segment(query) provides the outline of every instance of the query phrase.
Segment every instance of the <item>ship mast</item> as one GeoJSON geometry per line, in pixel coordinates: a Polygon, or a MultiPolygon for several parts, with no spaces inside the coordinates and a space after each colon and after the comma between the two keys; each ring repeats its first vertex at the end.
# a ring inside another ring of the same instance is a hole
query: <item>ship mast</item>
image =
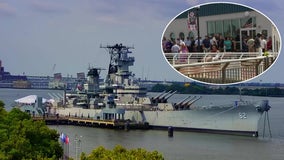
{"type": "Polygon", "coordinates": [[[103,46],[101,44],[100,48],[106,48],[110,56],[110,61],[108,69],[108,73],[105,81],[108,86],[126,86],[131,85],[130,82],[131,84],[129,77],[132,76],[132,72],[129,71],[129,66],[133,66],[135,60],[134,57],[129,57],[128,54],[131,53],[130,49],[134,49],[134,47],[131,47],[125,46],[121,44],[117,44],[113,45],[109,45],[103,46]]]}

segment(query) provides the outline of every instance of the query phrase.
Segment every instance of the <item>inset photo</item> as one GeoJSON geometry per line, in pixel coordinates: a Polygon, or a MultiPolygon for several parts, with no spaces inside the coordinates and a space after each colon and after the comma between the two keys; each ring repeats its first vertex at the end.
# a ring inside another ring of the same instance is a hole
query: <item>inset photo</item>
{"type": "Polygon", "coordinates": [[[234,84],[253,79],[266,71],[274,64],[280,54],[281,44],[281,39],[279,31],[272,21],[266,16],[260,12],[250,7],[239,4],[218,2],[219,3],[209,3],[196,6],[184,11],[171,20],[164,30],[161,42],[163,54],[170,65],[178,72],[188,78],[201,82],[212,84],[234,84]]]}

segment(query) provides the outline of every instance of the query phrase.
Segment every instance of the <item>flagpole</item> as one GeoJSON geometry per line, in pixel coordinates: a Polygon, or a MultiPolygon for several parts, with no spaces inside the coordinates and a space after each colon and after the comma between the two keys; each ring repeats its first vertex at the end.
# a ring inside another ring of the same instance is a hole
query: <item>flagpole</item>
{"type": "Polygon", "coordinates": [[[199,12],[200,6],[197,6],[196,9],[197,25],[197,32],[198,36],[197,34],[198,37],[197,41],[198,39],[198,43],[197,52],[201,52],[200,43],[200,37],[199,39],[200,35],[200,32],[199,27],[200,29],[199,24],[199,12]]]}
{"type": "Polygon", "coordinates": [[[75,137],[75,141],[74,139],[75,143],[75,159],[78,160],[80,159],[80,155],[82,151],[82,143],[80,138],[83,136],[81,136],[79,137],[76,133],[75,137]]]}
{"type": "Polygon", "coordinates": [[[64,135],[65,134],[61,133],[59,138],[60,140],[61,146],[63,150],[63,154],[62,158],[65,159],[65,153],[64,142],[63,138],[64,140],[64,135]]]}
{"type": "Polygon", "coordinates": [[[69,160],[69,142],[67,145],[67,157],[69,160]]]}

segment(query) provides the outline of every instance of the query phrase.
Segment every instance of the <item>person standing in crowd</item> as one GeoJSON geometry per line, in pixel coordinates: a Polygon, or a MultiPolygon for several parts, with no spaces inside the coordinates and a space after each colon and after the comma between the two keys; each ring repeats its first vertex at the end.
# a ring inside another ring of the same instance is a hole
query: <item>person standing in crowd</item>
{"type": "Polygon", "coordinates": [[[166,49],[165,53],[171,53],[171,49],[173,45],[173,43],[172,42],[169,38],[166,43],[166,49]]]}
{"type": "Polygon", "coordinates": [[[232,37],[229,38],[231,42],[231,52],[235,52],[236,50],[236,40],[232,37]]]}
{"type": "Polygon", "coordinates": [[[232,47],[232,43],[230,39],[227,37],[225,37],[224,44],[224,50],[227,52],[231,52],[232,47]]]}
{"type": "Polygon", "coordinates": [[[202,42],[202,47],[204,52],[209,52],[211,47],[211,45],[210,40],[208,36],[205,36],[205,38],[202,42]]]}
{"type": "Polygon", "coordinates": [[[265,35],[261,35],[260,39],[261,41],[260,45],[263,53],[266,52],[267,48],[267,42],[265,37],[263,36],[265,35]]]}
{"type": "Polygon", "coordinates": [[[248,43],[247,45],[248,39],[247,38],[243,38],[242,43],[242,52],[248,52],[248,43]]]}
{"type": "Polygon", "coordinates": [[[202,41],[201,37],[197,37],[197,39],[195,41],[195,46],[196,52],[198,52],[202,51],[201,48],[202,50],[201,45],[202,47],[202,41]],[[199,40],[199,44],[198,46],[198,42],[199,40]],[[199,48],[198,49],[198,47],[199,47],[199,48]]]}
{"type": "Polygon", "coordinates": [[[179,62],[184,63],[186,63],[187,59],[188,48],[187,47],[185,43],[183,41],[180,46],[180,47],[179,62]]]}
{"type": "Polygon", "coordinates": [[[185,45],[187,46],[188,51],[191,51],[191,44],[192,42],[188,36],[185,41],[185,45]]]}
{"type": "Polygon", "coordinates": [[[210,51],[212,53],[217,53],[214,55],[215,54],[210,55],[205,58],[205,62],[215,61],[220,59],[220,55],[221,56],[219,52],[220,52],[217,47],[217,45],[212,45],[212,47],[210,51]]]}
{"type": "Polygon", "coordinates": [[[218,47],[217,49],[217,45],[212,45],[212,47],[211,52],[216,53],[214,52],[219,52],[218,47]]]}
{"type": "Polygon", "coordinates": [[[171,48],[171,53],[174,53],[173,58],[175,60],[176,60],[180,57],[178,57],[179,55],[178,54],[180,50],[180,46],[178,45],[176,41],[173,41],[173,46],[171,48]]]}
{"type": "Polygon", "coordinates": [[[166,37],[163,37],[162,42],[162,48],[164,53],[166,53],[166,45],[167,41],[166,37]]]}
{"type": "Polygon", "coordinates": [[[250,36],[247,42],[248,50],[250,52],[255,52],[254,41],[254,39],[250,36]]]}
{"type": "Polygon", "coordinates": [[[210,39],[211,46],[216,45],[218,49],[218,43],[216,38],[215,35],[211,38],[210,39]]]}
{"type": "Polygon", "coordinates": [[[272,37],[270,35],[267,42],[267,51],[272,51],[272,37]]]}
{"type": "Polygon", "coordinates": [[[189,52],[185,43],[186,42],[182,42],[180,46],[180,52],[183,53],[188,53],[189,52]]]}
{"type": "Polygon", "coordinates": [[[192,37],[190,38],[191,42],[191,45],[189,51],[194,52],[196,52],[195,43],[194,38],[192,37]]]}
{"type": "Polygon", "coordinates": [[[224,50],[224,39],[222,35],[219,35],[218,45],[220,52],[223,52],[224,50]]]}
{"type": "Polygon", "coordinates": [[[180,47],[181,43],[183,43],[183,40],[181,38],[177,38],[176,42],[180,47]]]}
{"type": "Polygon", "coordinates": [[[173,45],[171,48],[171,52],[174,53],[179,53],[180,49],[180,47],[175,41],[173,45]]]}
{"type": "Polygon", "coordinates": [[[262,55],[261,42],[261,38],[260,40],[261,35],[259,32],[255,38],[254,43],[255,51],[260,53],[258,54],[261,55],[262,55]]]}

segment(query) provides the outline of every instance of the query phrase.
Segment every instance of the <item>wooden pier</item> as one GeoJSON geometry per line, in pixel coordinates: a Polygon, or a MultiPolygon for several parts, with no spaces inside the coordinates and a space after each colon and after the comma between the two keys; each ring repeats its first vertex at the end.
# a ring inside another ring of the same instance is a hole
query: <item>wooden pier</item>
{"type": "Polygon", "coordinates": [[[96,120],[92,118],[68,116],[51,115],[53,116],[34,116],[31,118],[35,121],[43,121],[48,125],[73,125],[80,126],[95,127],[102,128],[121,129],[149,129],[149,125],[146,121],[146,123],[133,122],[129,120],[96,120]]]}

